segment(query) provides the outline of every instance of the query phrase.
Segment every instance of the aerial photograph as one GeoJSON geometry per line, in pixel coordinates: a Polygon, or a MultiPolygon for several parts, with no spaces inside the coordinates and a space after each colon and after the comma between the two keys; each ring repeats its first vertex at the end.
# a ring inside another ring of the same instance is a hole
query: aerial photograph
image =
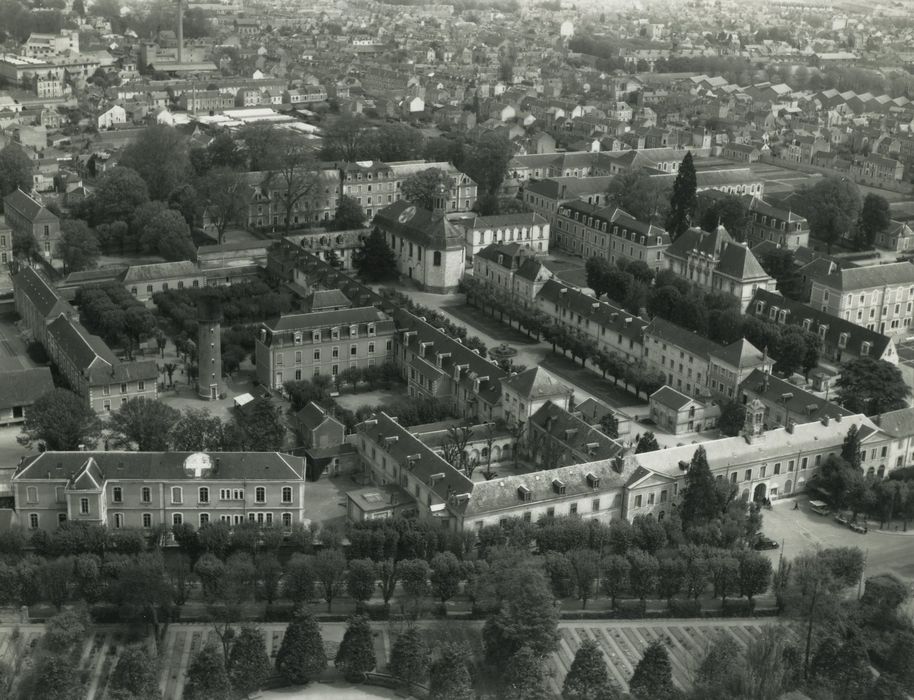
{"type": "Polygon", "coordinates": [[[914,700],[914,0],[175,0],[0,0],[0,700],[914,700]]]}

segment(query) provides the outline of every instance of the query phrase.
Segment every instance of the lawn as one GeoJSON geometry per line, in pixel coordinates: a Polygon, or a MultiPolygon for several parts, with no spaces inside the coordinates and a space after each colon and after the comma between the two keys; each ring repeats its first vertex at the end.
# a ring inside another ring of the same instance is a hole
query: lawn
{"type": "Polygon", "coordinates": [[[392,390],[378,390],[355,393],[342,393],[335,398],[337,405],[346,410],[354,411],[360,407],[366,405],[375,406],[388,404],[396,400],[406,396],[406,387],[404,385],[392,390]]]}

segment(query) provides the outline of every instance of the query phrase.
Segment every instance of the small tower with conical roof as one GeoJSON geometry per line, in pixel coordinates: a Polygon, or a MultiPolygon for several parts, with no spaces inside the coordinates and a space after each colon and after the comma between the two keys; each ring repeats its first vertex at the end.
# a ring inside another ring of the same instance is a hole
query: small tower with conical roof
{"type": "Polygon", "coordinates": [[[207,400],[216,400],[222,397],[224,393],[224,384],[222,374],[221,345],[221,323],[223,315],[221,305],[216,298],[206,297],[199,301],[197,307],[198,329],[198,366],[197,387],[198,397],[207,400]]]}

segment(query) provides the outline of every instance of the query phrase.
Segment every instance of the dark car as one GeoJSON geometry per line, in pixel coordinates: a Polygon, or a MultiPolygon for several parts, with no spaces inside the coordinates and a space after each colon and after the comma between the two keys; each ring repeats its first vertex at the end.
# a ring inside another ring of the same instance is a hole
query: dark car
{"type": "Polygon", "coordinates": [[[755,544],[755,550],[765,550],[778,549],[780,544],[776,541],[764,535],[760,535],[757,540],[755,544]]]}

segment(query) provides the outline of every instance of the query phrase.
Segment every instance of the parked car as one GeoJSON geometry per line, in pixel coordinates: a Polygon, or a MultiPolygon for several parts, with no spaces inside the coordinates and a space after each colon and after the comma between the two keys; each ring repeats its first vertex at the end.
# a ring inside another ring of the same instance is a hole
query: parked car
{"type": "Polygon", "coordinates": [[[862,534],[867,534],[867,529],[865,526],[858,523],[850,523],[849,526],[852,531],[862,534]]]}
{"type": "Polygon", "coordinates": [[[835,515],[834,520],[838,523],[842,525],[847,525],[849,522],[848,518],[842,514],[838,513],[840,514],[835,515]]]}
{"type": "Polygon", "coordinates": [[[759,536],[755,544],[755,550],[768,550],[775,549],[779,548],[779,543],[776,541],[764,535],[759,535],[759,536]]]}

